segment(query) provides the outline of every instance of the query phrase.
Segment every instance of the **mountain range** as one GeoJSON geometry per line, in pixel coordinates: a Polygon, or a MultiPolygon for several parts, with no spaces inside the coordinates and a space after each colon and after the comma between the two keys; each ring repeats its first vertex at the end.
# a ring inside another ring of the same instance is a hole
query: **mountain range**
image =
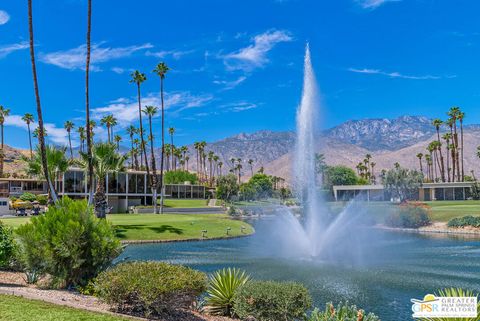
{"type": "MultiPolygon", "coordinates": [[[[436,139],[436,132],[431,119],[421,116],[403,116],[393,119],[372,119],[350,120],[332,128],[322,131],[318,138],[317,152],[324,153],[327,165],[345,165],[353,168],[364,159],[366,154],[371,154],[376,165],[376,170],[392,168],[394,163],[398,162],[405,167],[419,169],[419,164],[416,153],[426,153],[427,144],[436,139]]],[[[206,147],[206,151],[212,151],[216,153],[224,164],[224,173],[231,167],[230,158],[240,158],[243,162],[243,175],[247,178],[250,174],[250,169],[247,161],[251,158],[254,162],[254,171],[263,167],[268,174],[290,179],[295,141],[295,131],[271,131],[263,130],[252,133],[242,133],[213,142],[209,142],[206,147]]],[[[465,127],[464,143],[465,170],[467,174],[471,170],[480,171],[479,160],[477,156],[477,147],[480,143],[480,125],[473,124],[465,127]]],[[[20,154],[25,154],[25,151],[10,149],[7,158],[9,162],[14,162],[17,166],[11,168],[7,167],[6,172],[13,170],[18,171],[20,154]]],[[[193,145],[189,145],[190,161],[188,167],[196,169],[196,152],[193,145]]],[[[158,148],[156,152],[158,158],[160,152],[158,148]]],[[[440,131],[447,131],[445,127],[440,131]]]]}

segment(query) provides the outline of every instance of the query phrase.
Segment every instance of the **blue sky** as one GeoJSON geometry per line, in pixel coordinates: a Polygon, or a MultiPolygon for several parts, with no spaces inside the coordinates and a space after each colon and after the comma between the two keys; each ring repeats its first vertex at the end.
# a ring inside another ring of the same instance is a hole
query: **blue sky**
{"type": "MultiPolygon", "coordinates": [[[[180,145],[199,140],[212,141],[241,132],[251,132],[262,129],[289,130],[294,128],[294,119],[301,92],[303,53],[306,40],[310,42],[314,67],[322,94],[324,127],[330,127],[349,119],[398,116],[408,114],[442,117],[451,105],[461,106],[467,114],[466,123],[480,123],[478,104],[480,97],[480,21],[478,17],[480,2],[473,0],[452,1],[444,0],[319,0],[315,1],[289,0],[177,0],[97,1],[93,0],[93,70],[91,78],[91,102],[94,118],[112,112],[119,120],[118,132],[137,119],[135,88],[129,81],[131,71],[137,69],[147,74],[148,80],[143,86],[144,104],[159,105],[159,80],[151,71],[158,62],[165,61],[171,68],[166,79],[166,124],[177,129],[176,139],[180,145]]],[[[86,22],[86,0],[38,0],[33,2],[39,80],[45,119],[50,141],[63,144],[67,139],[62,123],[68,119],[81,126],[84,121],[84,62],[86,22]]],[[[13,115],[6,120],[6,143],[23,148],[28,145],[25,127],[20,118],[25,112],[36,114],[29,61],[26,0],[9,0],[0,2],[0,104],[10,108],[13,115]]],[[[155,119],[155,132],[159,135],[159,119],[155,119]]],[[[105,136],[105,132],[98,128],[98,135],[105,136]]]]}

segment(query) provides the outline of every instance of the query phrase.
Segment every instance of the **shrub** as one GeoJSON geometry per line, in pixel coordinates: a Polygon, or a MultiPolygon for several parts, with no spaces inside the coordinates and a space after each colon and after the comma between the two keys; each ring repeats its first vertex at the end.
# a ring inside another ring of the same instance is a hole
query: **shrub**
{"type": "Polygon", "coordinates": [[[319,309],[315,309],[309,316],[305,318],[305,321],[381,321],[378,317],[372,313],[366,314],[363,310],[359,309],[354,305],[350,305],[347,303],[343,304],[341,303],[335,308],[332,303],[327,303],[324,311],[320,311],[319,309]]]}
{"type": "Polygon", "coordinates": [[[30,193],[26,192],[27,193],[24,193],[18,198],[23,201],[27,201],[32,202],[37,200],[37,198],[35,194],[30,193]]]}
{"type": "Polygon", "coordinates": [[[207,283],[207,278],[205,274],[186,267],[159,262],[130,262],[121,264],[101,273],[98,277],[96,282],[95,289],[97,295],[107,303],[115,305],[119,311],[134,313],[140,313],[145,316],[156,315],[160,315],[173,312],[177,309],[188,308],[195,300],[198,295],[205,291],[207,283]]]}
{"type": "Polygon", "coordinates": [[[424,204],[418,203],[413,203],[411,204],[403,204],[399,206],[396,210],[392,211],[386,219],[385,224],[391,227],[412,228],[417,228],[429,225],[431,222],[430,208],[424,204]]]}
{"type": "Polygon", "coordinates": [[[96,218],[91,207],[84,201],[74,201],[65,197],[56,204],[50,207],[47,213],[43,216],[31,218],[31,222],[23,225],[17,229],[20,257],[25,270],[32,273],[48,273],[53,277],[53,281],[62,283],[66,286],[80,286],[84,285],[101,271],[110,265],[113,259],[121,253],[121,244],[115,237],[114,231],[109,223],[104,220],[96,218]]]}
{"type": "Polygon", "coordinates": [[[36,200],[38,201],[40,205],[47,205],[48,200],[48,196],[46,195],[42,195],[40,194],[36,196],[36,200]]]}
{"type": "Polygon", "coordinates": [[[245,272],[238,269],[231,269],[229,268],[220,270],[214,273],[211,278],[209,284],[206,301],[207,306],[206,310],[211,314],[217,315],[232,316],[233,300],[234,295],[238,288],[244,284],[249,280],[249,276],[245,272]]]}
{"type": "Polygon", "coordinates": [[[268,321],[291,320],[302,318],[311,305],[312,301],[311,297],[307,290],[303,285],[293,282],[256,281],[252,281],[246,283],[237,290],[234,296],[234,312],[241,318],[253,317],[259,321],[268,321]]]}
{"type": "Polygon", "coordinates": [[[14,258],[15,250],[15,244],[11,227],[5,226],[0,220],[0,269],[5,268],[10,268],[14,258]]]}
{"type": "Polygon", "coordinates": [[[456,218],[451,219],[448,223],[448,227],[460,228],[469,226],[474,227],[480,227],[480,217],[466,216],[462,217],[456,218]]]}

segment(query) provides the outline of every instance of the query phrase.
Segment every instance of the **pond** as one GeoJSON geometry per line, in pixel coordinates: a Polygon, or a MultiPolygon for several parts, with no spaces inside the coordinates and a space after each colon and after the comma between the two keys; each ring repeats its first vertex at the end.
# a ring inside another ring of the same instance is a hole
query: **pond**
{"type": "Polygon", "coordinates": [[[119,260],[158,260],[190,266],[208,273],[224,267],[237,267],[247,270],[255,279],[292,280],[303,283],[310,291],[317,306],[323,309],[325,302],[349,301],[368,311],[376,313],[384,321],[411,320],[411,298],[423,298],[425,294],[447,287],[460,287],[480,292],[480,241],[476,239],[384,231],[371,229],[371,233],[377,234],[375,246],[369,247],[367,252],[361,254],[364,260],[353,263],[346,260],[323,261],[309,258],[299,259],[286,259],[265,253],[263,243],[268,242],[262,235],[262,222],[256,224],[257,234],[251,237],[223,240],[133,245],[128,246],[119,260]]]}

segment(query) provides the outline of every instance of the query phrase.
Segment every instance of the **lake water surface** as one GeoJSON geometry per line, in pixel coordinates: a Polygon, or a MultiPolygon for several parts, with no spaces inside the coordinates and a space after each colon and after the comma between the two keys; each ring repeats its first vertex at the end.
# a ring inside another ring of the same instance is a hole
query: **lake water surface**
{"type": "Polygon", "coordinates": [[[376,233],[373,244],[364,248],[359,255],[362,259],[351,261],[347,258],[325,261],[312,258],[288,259],[272,255],[264,250],[276,244],[264,245],[269,241],[262,236],[262,223],[256,225],[257,234],[250,237],[226,240],[221,240],[133,245],[128,246],[119,260],[158,260],[189,266],[209,273],[224,267],[238,267],[244,269],[257,279],[290,280],[301,282],[310,290],[316,305],[322,309],[326,302],[348,301],[368,311],[376,313],[384,321],[396,321],[411,320],[411,298],[421,299],[424,295],[445,287],[460,287],[480,292],[480,241],[476,239],[455,238],[373,230],[369,234],[376,233]]]}

